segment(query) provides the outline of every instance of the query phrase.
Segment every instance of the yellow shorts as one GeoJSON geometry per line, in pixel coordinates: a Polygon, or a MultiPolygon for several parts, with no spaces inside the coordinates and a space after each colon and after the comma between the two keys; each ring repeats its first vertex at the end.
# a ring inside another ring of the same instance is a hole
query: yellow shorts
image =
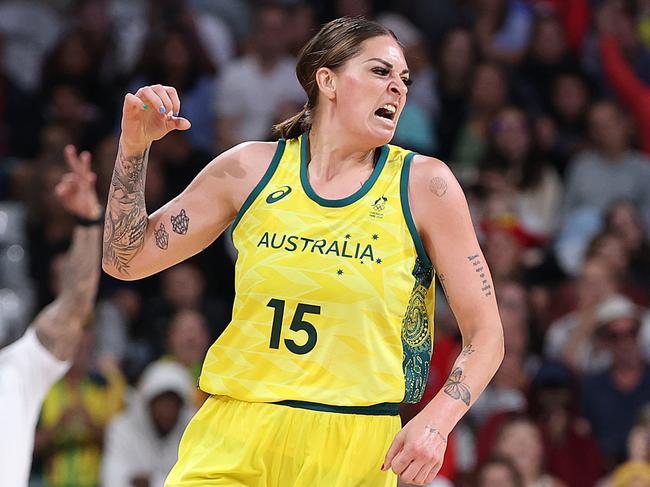
{"type": "Polygon", "coordinates": [[[317,411],[275,404],[241,402],[230,398],[212,396],[205,403],[187,427],[179,446],[179,459],[166,480],[165,487],[208,487],[217,486],[260,487],[395,487],[398,478],[391,472],[382,472],[381,467],[386,453],[395,435],[400,429],[399,416],[352,414],[317,411]]]}

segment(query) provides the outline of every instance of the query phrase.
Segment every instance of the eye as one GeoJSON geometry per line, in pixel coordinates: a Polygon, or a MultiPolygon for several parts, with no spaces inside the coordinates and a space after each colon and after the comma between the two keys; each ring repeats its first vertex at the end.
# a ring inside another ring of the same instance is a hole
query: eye
{"type": "Polygon", "coordinates": [[[377,74],[381,76],[386,76],[389,74],[389,70],[385,68],[380,67],[376,67],[371,70],[376,74],[377,74]]]}
{"type": "Polygon", "coordinates": [[[413,84],[413,80],[409,78],[402,78],[403,83],[408,87],[412,85],[413,84]]]}

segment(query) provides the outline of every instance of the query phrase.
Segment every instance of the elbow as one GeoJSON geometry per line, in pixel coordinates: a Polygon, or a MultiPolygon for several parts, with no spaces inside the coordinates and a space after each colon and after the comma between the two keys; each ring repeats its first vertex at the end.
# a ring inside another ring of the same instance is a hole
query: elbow
{"type": "Polygon", "coordinates": [[[136,280],[140,278],[139,276],[135,276],[125,271],[121,271],[117,269],[113,266],[109,264],[102,260],[102,268],[103,272],[112,277],[119,280],[124,281],[131,281],[136,280]]]}

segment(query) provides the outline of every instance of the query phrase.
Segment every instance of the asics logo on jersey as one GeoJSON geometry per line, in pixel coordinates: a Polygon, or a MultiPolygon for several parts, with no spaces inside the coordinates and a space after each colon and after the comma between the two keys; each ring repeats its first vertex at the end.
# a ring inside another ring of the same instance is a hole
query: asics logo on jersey
{"type": "Polygon", "coordinates": [[[293,189],[289,186],[282,186],[268,195],[266,199],[266,203],[270,204],[274,203],[280,200],[289,194],[293,189]]]}

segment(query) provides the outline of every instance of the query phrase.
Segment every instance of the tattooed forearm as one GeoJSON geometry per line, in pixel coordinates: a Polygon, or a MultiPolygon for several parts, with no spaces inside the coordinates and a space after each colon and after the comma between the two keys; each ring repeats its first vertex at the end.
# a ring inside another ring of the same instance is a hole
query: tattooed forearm
{"type": "Polygon", "coordinates": [[[74,237],[62,274],[63,279],[61,291],[57,298],[40,313],[36,318],[33,325],[40,342],[54,355],[61,360],[69,359],[76,344],[83,324],[92,308],[97,290],[100,272],[99,264],[100,254],[100,228],[96,227],[75,229],[74,237]]]}
{"type": "Polygon", "coordinates": [[[177,215],[171,215],[171,222],[173,231],[178,234],[183,235],[187,234],[189,223],[189,218],[186,213],[185,209],[181,209],[180,213],[177,215]]]}
{"type": "Polygon", "coordinates": [[[468,260],[473,264],[475,272],[480,276],[482,283],[481,289],[485,297],[492,295],[492,290],[490,282],[480,258],[479,259],[478,253],[474,255],[468,256],[468,260]]]}
{"type": "Polygon", "coordinates": [[[156,246],[165,251],[168,247],[169,239],[169,234],[166,230],[164,224],[161,222],[158,228],[154,230],[154,234],[155,238],[156,246]]]}
{"type": "Polygon", "coordinates": [[[441,177],[436,176],[431,179],[429,183],[429,190],[438,197],[442,197],[447,191],[448,187],[446,181],[441,177]]]}
{"type": "Polygon", "coordinates": [[[461,399],[468,407],[471,401],[471,393],[469,387],[464,382],[463,370],[459,367],[455,367],[444,386],[443,391],[453,399],[461,399]]]}
{"type": "Polygon", "coordinates": [[[129,264],[143,246],[148,222],[144,196],[145,178],[148,154],[148,149],[139,155],[126,157],[120,147],[112,179],[106,211],[103,248],[103,264],[114,268],[119,272],[128,275],[129,264]]]}

